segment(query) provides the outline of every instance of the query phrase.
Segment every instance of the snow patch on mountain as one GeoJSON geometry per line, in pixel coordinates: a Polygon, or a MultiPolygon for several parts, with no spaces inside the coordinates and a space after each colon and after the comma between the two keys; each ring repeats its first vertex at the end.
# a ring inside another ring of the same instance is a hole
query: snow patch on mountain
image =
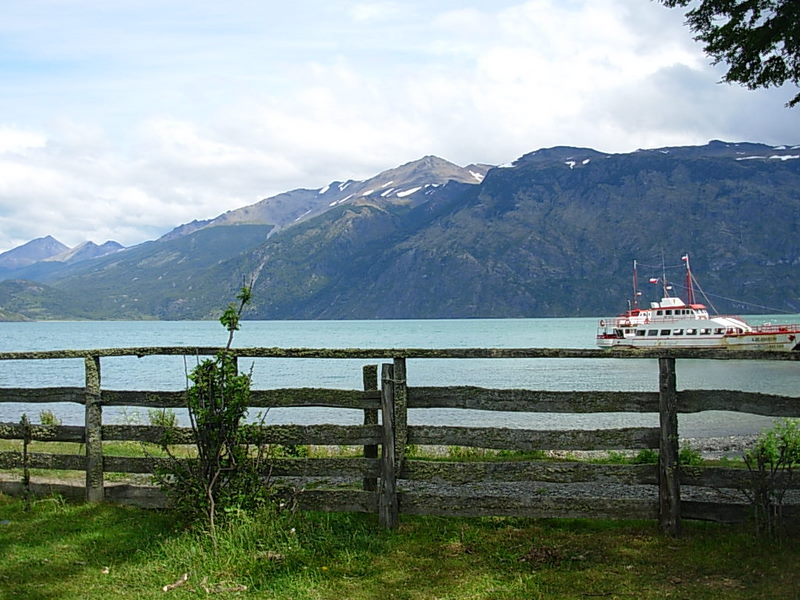
{"type": "Polygon", "coordinates": [[[422,185],[402,192],[398,192],[396,195],[397,197],[402,198],[409,196],[415,193],[421,189],[422,189],[422,185]]]}

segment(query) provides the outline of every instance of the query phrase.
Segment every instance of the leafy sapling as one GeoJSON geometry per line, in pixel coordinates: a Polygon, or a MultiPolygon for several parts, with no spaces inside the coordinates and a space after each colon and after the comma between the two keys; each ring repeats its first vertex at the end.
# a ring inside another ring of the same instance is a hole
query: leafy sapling
{"type": "Polygon", "coordinates": [[[201,518],[207,523],[214,538],[217,520],[240,509],[253,508],[268,498],[268,487],[262,474],[265,445],[259,441],[260,426],[245,426],[244,421],[250,398],[251,373],[239,374],[235,352],[231,351],[234,333],[239,328],[242,311],[251,298],[250,288],[244,287],[237,296],[238,304],[230,304],[219,320],[229,333],[227,345],[212,358],[201,362],[188,374],[187,405],[196,459],[179,461],[171,452],[169,434],[165,437],[162,447],[169,456],[169,467],[158,474],[158,479],[177,510],[192,520],[201,518]]]}

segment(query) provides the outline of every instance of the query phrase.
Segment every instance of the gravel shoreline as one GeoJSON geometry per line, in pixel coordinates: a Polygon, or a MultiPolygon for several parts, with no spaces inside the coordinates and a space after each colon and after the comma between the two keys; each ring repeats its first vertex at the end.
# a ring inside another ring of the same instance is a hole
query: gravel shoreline
{"type": "Polygon", "coordinates": [[[703,458],[712,459],[724,457],[731,458],[741,458],[745,451],[753,447],[759,435],[754,434],[752,435],[745,435],[718,437],[700,438],[686,438],[679,440],[680,447],[689,447],[700,452],[703,458]]]}
{"type": "MultiPolygon", "coordinates": [[[[758,437],[755,433],[751,435],[739,435],[719,437],[703,437],[681,438],[679,442],[679,448],[689,448],[699,452],[702,458],[711,460],[723,458],[736,459],[741,459],[746,451],[754,445],[758,437]]],[[[610,451],[629,457],[637,456],[639,450],[628,450],[614,451],[596,450],[594,451],[548,451],[547,456],[554,458],[573,458],[588,459],[603,458],[609,455],[610,451]]]]}
{"type": "MultiPolygon", "coordinates": [[[[629,499],[633,498],[654,500],[658,499],[658,487],[653,485],[633,485],[604,482],[578,483],[553,483],[534,481],[508,482],[498,481],[449,484],[443,482],[398,480],[398,490],[410,492],[450,495],[462,495],[470,492],[478,496],[546,496],[556,498],[600,498],[629,499]]],[[[704,459],[741,458],[746,450],[753,446],[758,435],[735,435],[737,436],[681,438],[679,442],[680,448],[689,447],[699,452],[704,459]]],[[[722,489],[688,486],[681,486],[681,499],[723,503],[748,503],[748,497],[740,490],[730,488],[722,489]]],[[[296,490],[312,488],[349,488],[360,483],[360,479],[333,477],[281,477],[275,479],[296,490]]],[[[609,451],[549,451],[547,455],[553,458],[588,459],[608,457],[609,451]]],[[[790,490],[785,497],[785,504],[800,504],[800,490],[790,490]]],[[[430,447],[425,446],[426,453],[446,455],[449,448],[440,446],[430,447]]],[[[627,450],[619,453],[634,457],[639,451],[627,450]]],[[[0,475],[0,480],[7,479],[0,475]]]]}

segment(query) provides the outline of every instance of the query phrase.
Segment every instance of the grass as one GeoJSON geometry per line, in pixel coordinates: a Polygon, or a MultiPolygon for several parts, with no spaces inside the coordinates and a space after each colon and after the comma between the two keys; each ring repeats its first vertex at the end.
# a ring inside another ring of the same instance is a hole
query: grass
{"type": "Polygon", "coordinates": [[[660,536],[655,523],[497,518],[482,519],[403,517],[399,531],[382,531],[372,515],[264,512],[234,515],[229,526],[221,532],[216,551],[207,534],[178,526],[170,513],[104,505],[67,504],[56,498],[35,501],[28,512],[20,500],[0,496],[0,597],[36,600],[131,598],[260,598],[281,600],[460,599],[686,598],[701,599],[798,598],[800,593],[800,543],[795,536],[777,545],[754,538],[749,528],[687,522],[681,539],[660,536]],[[166,593],[161,588],[178,580],[187,572],[187,583],[166,593]]]}

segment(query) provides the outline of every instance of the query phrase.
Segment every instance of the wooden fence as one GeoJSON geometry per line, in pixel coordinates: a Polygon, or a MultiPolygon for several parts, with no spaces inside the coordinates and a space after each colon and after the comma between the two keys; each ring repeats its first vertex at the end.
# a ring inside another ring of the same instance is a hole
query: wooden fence
{"type": "MultiPolygon", "coordinates": [[[[740,489],[749,483],[746,469],[679,466],[677,414],[721,409],[777,417],[799,417],[800,398],[727,390],[676,390],[676,359],[753,360],[798,361],[800,353],[700,350],[455,349],[300,349],[250,348],[233,350],[239,358],[389,359],[378,372],[378,364],[363,367],[363,390],[309,388],[252,390],[251,407],[331,407],[363,410],[362,425],[265,425],[262,438],[269,444],[363,446],[362,456],[350,458],[281,458],[270,461],[274,477],[347,478],[359,484],[331,489],[300,489],[296,499],[302,509],[377,513],[383,526],[396,527],[401,514],[658,519],[663,531],[678,534],[682,518],[728,521],[744,520],[750,512],[746,503],[682,501],[681,486],[740,489]],[[490,389],[467,386],[408,387],[406,359],[527,358],[595,358],[657,359],[659,368],[658,392],[542,391],[522,389],[490,389]],[[550,430],[408,425],[408,408],[437,408],[548,413],[659,412],[661,426],[589,430],[550,430]],[[544,460],[472,461],[467,462],[418,460],[406,456],[409,445],[469,447],[512,450],[589,450],[658,449],[659,464],[598,464],[544,460]],[[592,497],[570,494],[569,484],[645,486],[658,491],[647,497],[621,497],[610,492],[592,497]],[[563,493],[531,493],[530,483],[563,484],[563,493]],[[529,486],[515,493],[514,484],[529,486]]],[[[37,493],[55,492],[96,502],[105,500],[154,507],[164,506],[165,500],[158,487],[108,483],[105,473],[152,473],[158,458],[104,456],[103,441],[125,440],[159,443],[165,431],[159,426],[103,424],[103,408],[113,406],[167,408],[185,407],[185,392],[123,391],[102,389],[100,360],[106,357],[164,355],[214,355],[220,348],[159,347],[73,351],[0,353],[0,369],[3,360],[84,359],[86,384],[82,387],[34,388],[0,388],[0,402],[37,403],[70,402],[85,406],[85,426],[28,425],[21,423],[0,423],[0,439],[78,442],[86,447],[82,455],[0,451],[0,469],[57,469],[86,471],[85,486],[33,482],[27,489],[37,493]]],[[[0,491],[17,495],[27,491],[18,476],[0,481],[0,491]]],[[[192,430],[178,427],[175,443],[190,443],[192,430]]],[[[800,516],[796,505],[785,507],[784,515],[794,518],[800,516]]]]}

